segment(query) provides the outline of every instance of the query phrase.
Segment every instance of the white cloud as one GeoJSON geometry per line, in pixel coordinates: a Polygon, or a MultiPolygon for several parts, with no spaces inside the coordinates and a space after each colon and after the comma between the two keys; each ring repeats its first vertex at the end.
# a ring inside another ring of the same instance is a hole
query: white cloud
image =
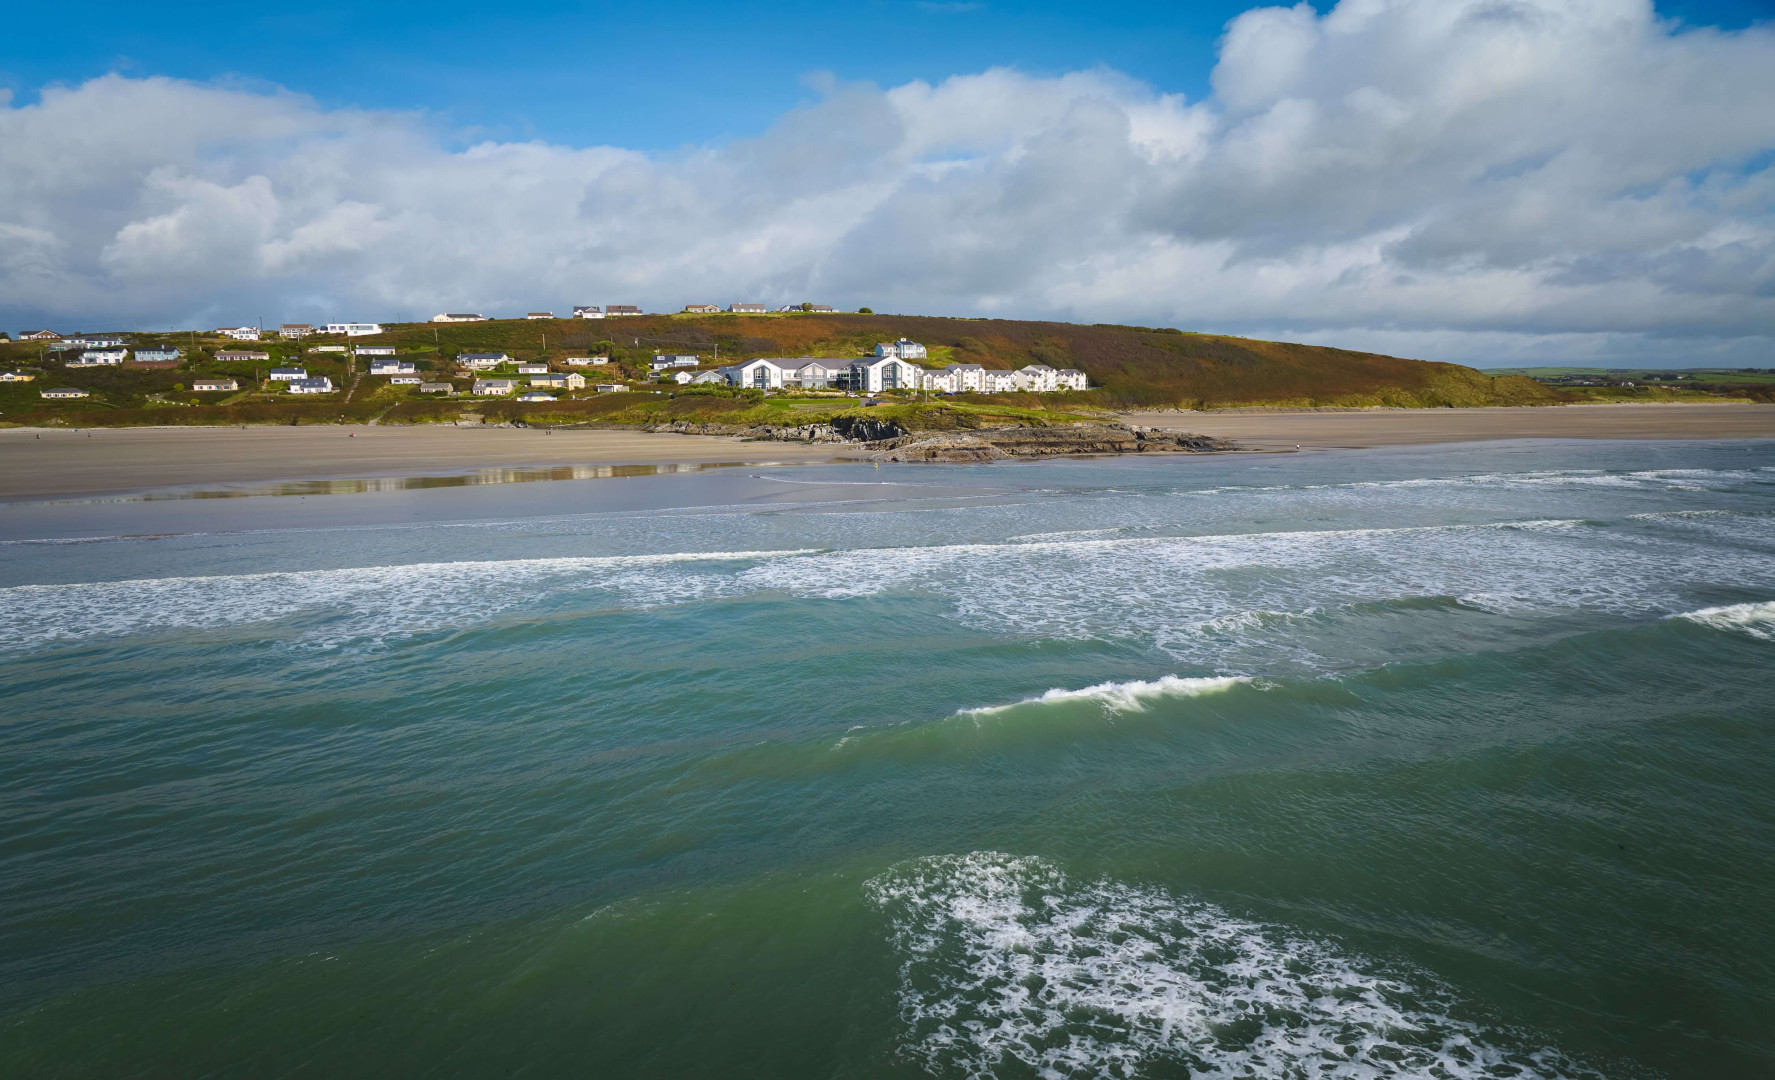
{"type": "Polygon", "coordinates": [[[37,105],[0,104],[0,319],[96,326],[429,315],[448,308],[511,312],[576,303],[818,300],[890,310],[1165,323],[1484,362],[1545,358],[1771,364],[1775,355],[1775,31],[1680,31],[1639,0],[1347,0],[1322,17],[1307,6],[1250,10],[1229,24],[1209,100],[1190,103],[1102,69],[1040,79],[1004,69],[888,88],[822,79],[819,103],[790,112],[759,137],[664,156],[536,143],[484,143],[457,150],[416,115],[325,109],[297,96],[237,86],[111,76],[45,92],[37,105]]]}

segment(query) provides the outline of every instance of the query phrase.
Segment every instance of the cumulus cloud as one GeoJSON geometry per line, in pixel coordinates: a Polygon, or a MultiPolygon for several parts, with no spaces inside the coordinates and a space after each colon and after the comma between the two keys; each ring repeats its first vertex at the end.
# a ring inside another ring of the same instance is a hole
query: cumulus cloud
{"type": "Polygon", "coordinates": [[[1104,69],[1039,78],[1004,69],[890,87],[823,79],[821,99],[748,139],[666,155],[531,142],[454,146],[419,115],[320,108],[307,98],[243,87],[108,76],[0,110],[0,319],[113,326],[427,316],[441,310],[515,311],[609,301],[672,309],[685,302],[816,300],[888,310],[1160,323],[1479,362],[1574,360],[1769,364],[1775,337],[1775,31],[1681,29],[1640,0],[1345,0],[1323,16],[1308,6],[1252,9],[1229,23],[1207,100],[1188,102],[1104,69]]]}

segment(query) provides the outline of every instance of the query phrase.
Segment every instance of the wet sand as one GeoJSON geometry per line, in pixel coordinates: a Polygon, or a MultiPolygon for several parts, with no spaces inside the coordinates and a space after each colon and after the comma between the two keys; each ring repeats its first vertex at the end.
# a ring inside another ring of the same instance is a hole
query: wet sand
{"type": "Polygon", "coordinates": [[[1694,403],[1443,409],[1384,409],[1341,411],[1287,410],[1218,410],[1202,412],[1139,412],[1124,415],[1127,423],[1226,438],[1255,450],[1350,448],[1530,438],[1653,439],[1716,439],[1775,438],[1775,405],[1694,403]]]}
{"type": "Polygon", "coordinates": [[[158,489],[272,481],[438,475],[485,469],[586,465],[665,465],[831,461],[846,451],[843,446],[748,442],[729,438],[600,430],[565,430],[550,435],[538,430],[501,428],[316,426],[232,428],[120,428],[83,430],[0,429],[0,500],[60,498],[121,494],[158,489]]]}

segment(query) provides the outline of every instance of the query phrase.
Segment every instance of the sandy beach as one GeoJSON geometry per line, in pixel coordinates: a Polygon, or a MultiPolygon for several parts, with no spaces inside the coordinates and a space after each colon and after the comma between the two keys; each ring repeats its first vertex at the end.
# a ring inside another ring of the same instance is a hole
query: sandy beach
{"type": "Polygon", "coordinates": [[[108,495],[162,488],[290,480],[433,475],[484,469],[581,465],[663,465],[830,461],[842,454],[843,446],[748,442],[728,438],[603,430],[565,430],[549,435],[540,430],[507,428],[317,426],[232,428],[127,428],[72,430],[0,429],[0,454],[7,467],[0,474],[0,499],[35,499],[108,495]]]}
{"type": "Polygon", "coordinates": [[[1226,438],[1252,449],[1330,449],[1532,438],[1649,439],[1710,439],[1775,438],[1775,405],[1720,403],[1643,404],[1441,409],[1383,409],[1340,411],[1286,410],[1232,410],[1200,412],[1138,412],[1124,416],[1128,423],[1226,438]]]}

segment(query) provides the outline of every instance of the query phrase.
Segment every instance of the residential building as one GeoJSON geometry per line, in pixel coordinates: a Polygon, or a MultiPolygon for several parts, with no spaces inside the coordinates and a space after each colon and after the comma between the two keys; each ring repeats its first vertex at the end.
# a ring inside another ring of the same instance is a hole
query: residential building
{"type": "Polygon", "coordinates": [[[797,360],[781,361],[788,368],[784,378],[785,384],[793,383],[804,389],[823,389],[829,387],[841,371],[847,366],[839,362],[828,362],[810,358],[801,358],[797,360]]]}
{"type": "Polygon", "coordinates": [[[945,369],[940,371],[924,371],[921,380],[921,390],[938,393],[953,393],[958,392],[960,383],[959,375],[951,369],[945,369]]]}
{"type": "Polygon", "coordinates": [[[844,378],[845,388],[855,392],[872,393],[899,389],[918,390],[923,382],[923,369],[898,357],[888,356],[856,361],[850,364],[844,378]]]}
{"type": "Polygon", "coordinates": [[[1058,389],[1083,391],[1089,388],[1088,378],[1080,369],[1059,369],[1056,373],[1056,378],[1058,389]]]}
{"type": "Polygon", "coordinates": [[[533,390],[518,394],[516,400],[523,402],[552,402],[556,400],[554,396],[543,391],[537,390],[533,390]]]}
{"type": "Polygon", "coordinates": [[[81,352],[78,358],[67,362],[69,367],[120,366],[129,353],[126,348],[111,348],[87,349],[81,352]]]}
{"type": "Polygon", "coordinates": [[[593,366],[609,364],[610,357],[606,356],[587,356],[583,357],[566,357],[561,361],[568,366],[593,366]]]}
{"type": "Polygon", "coordinates": [[[891,343],[878,343],[875,348],[874,355],[878,357],[895,357],[905,360],[917,360],[927,358],[926,348],[921,344],[903,338],[891,343]]]}
{"type": "Polygon", "coordinates": [[[517,368],[518,373],[526,375],[544,374],[548,373],[549,369],[547,363],[529,362],[520,362],[517,368]]]}
{"type": "Polygon", "coordinates": [[[655,377],[658,382],[674,382],[680,385],[688,384],[695,377],[693,373],[687,370],[659,371],[655,377]]]}
{"type": "Polygon", "coordinates": [[[91,396],[88,391],[74,388],[62,387],[41,391],[40,397],[47,399],[61,399],[84,398],[91,396]]]}
{"type": "Polygon", "coordinates": [[[294,380],[289,382],[287,388],[288,392],[294,394],[315,394],[332,393],[335,388],[328,377],[317,377],[294,380]]]}
{"type": "Polygon", "coordinates": [[[292,382],[305,380],[309,377],[304,367],[289,367],[287,368],[275,368],[270,371],[269,376],[271,381],[292,382]]]}
{"type": "Polygon", "coordinates": [[[711,304],[694,304],[686,305],[683,310],[685,313],[704,314],[714,314],[720,312],[720,306],[711,304]]]}
{"type": "Polygon", "coordinates": [[[1056,370],[1047,365],[1036,364],[1023,367],[1015,371],[1017,389],[1032,392],[1049,392],[1059,389],[1056,370]]]}
{"type": "Polygon", "coordinates": [[[738,387],[762,389],[782,389],[784,370],[775,361],[767,359],[755,359],[741,364],[725,366],[719,369],[725,376],[730,384],[738,387]]]}
{"type": "Polygon", "coordinates": [[[729,305],[729,313],[760,314],[769,313],[768,305],[751,303],[734,303],[729,305]]]}
{"type": "Polygon", "coordinates": [[[835,313],[835,308],[829,305],[813,304],[808,307],[809,313],[835,313]]]}
{"type": "Polygon", "coordinates": [[[309,347],[306,351],[313,353],[343,353],[349,350],[343,345],[318,345],[309,347]]]}
{"type": "Polygon", "coordinates": [[[50,330],[41,330],[21,333],[19,340],[23,341],[32,340],[60,340],[61,336],[60,333],[50,330]]]}
{"type": "Polygon", "coordinates": [[[573,317],[584,319],[600,319],[604,317],[604,314],[598,306],[575,306],[573,310],[573,317]]]}
{"type": "Polygon", "coordinates": [[[238,327],[223,327],[217,328],[216,333],[238,341],[259,341],[260,333],[259,328],[248,326],[240,326],[238,327]]]}
{"type": "Polygon", "coordinates": [[[458,355],[457,361],[461,366],[470,370],[492,370],[503,364],[511,362],[512,357],[502,352],[490,352],[488,353],[463,353],[458,355]]]}
{"type": "Polygon", "coordinates": [[[528,381],[531,387],[548,387],[560,389],[583,389],[586,385],[586,380],[583,375],[576,373],[561,374],[557,373],[533,375],[528,381]]]}
{"type": "Polygon", "coordinates": [[[196,392],[231,392],[239,389],[237,380],[230,378],[195,379],[191,388],[196,392]]]}
{"type": "Polygon", "coordinates": [[[981,373],[982,392],[989,393],[1015,392],[1018,388],[1017,379],[1015,372],[1001,370],[983,369],[981,373]]]}
{"type": "Polygon", "coordinates": [[[596,392],[602,393],[627,392],[631,389],[627,385],[621,384],[597,384],[595,387],[596,392]]]}
{"type": "Polygon", "coordinates": [[[531,312],[526,315],[526,320],[552,320],[556,316],[551,312],[531,312]]]}
{"type": "Polygon", "coordinates": [[[718,369],[699,373],[692,376],[689,381],[689,385],[721,384],[727,382],[725,377],[718,369]]]}
{"type": "Polygon", "coordinates": [[[151,346],[149,347],[137,347],[134,351],[133,359],[138,362],[146,363],[177,362],[182,358],[182,350],[178,348],[169,346],[151,346]]]}
{"type": "Polygon", "coordinates": [[[979,364],[950,364],[944,370],[952,375],[955,385],[955,392],[985,392],[985,369],[979,364]]]}
{"type": "Polygon", "coordinates": [[[383,328],[378,323],[346,322],[326,324],[326,332],[330,334],[344,334],[351,337],[376,335],[383,332],[383,328]]]}
{"type": "Polygon", "coordinates": [[[130,343],[128,339],[120,335],[110,334],[87,335],[83,334],[61,339],[60,345],[72,347],[101,348],[112,348],[126,346],[130,343]]]}
{"type": "Polygon", "coordinates": [[[398,374],[392,376],[389,380],[390,385],[422,385],[422,378],[416,374],[398,374]]]}
{"type": "Polygon", "coordinates": [[[612,317],[633,316],[639,316],[644,314],[640,307],[631,305],[618,305],[612,304],[605,307],[605,314],[612,317]]]}
{"type": "Polygon", "coordinates": [[[353,350],[355,356],[393,356],[396,352],[396,346],[383,344],[381,345],[358,345],[353,350]]]}
{"type": "Polygon", "coordinates": [[[682,367],[697,367],[700,363],[699,357],[695,355],[683,354],[655,354],[650,366],[654,370],[682,367]]]}
{"type": "Polygon", "coordinates": [[[453,384],[446,382],[421,382],[418,388],[420,393],[440,393],[449,394],[454,392],[453,384]]]}
{"type": "Polygon", "coordinates": [[[0,382],[24,382],[33,381],[37,376],[33,373],[22,372],[16,371],[0,372],[0,382]]]}
{"type": "Polygon", "coordinates": [[[248,351],[225,350],[216,352],[215,359],[219,362],[265,362],[270,360],[270,353],[263,351],[248,351]]]}
{"type": "Polygon", "coordinates": [[[395,376],[413,375],[417,372],[416,362],[393,359],[371,360],[368,373],[374,376],[380,375],[395,376]]]}
{"type": "Polygon", "coordinates": [[[278,332],[281,337],[288,340],[296,340],[307,336],[316,332],[316,328],[310,324],[282,324],[278,332]]]}
{"type": "Polygon", "coordinates": [[[509,378],[487,379],[476,379],[471,392],[476,395],[502,395],[512,393],[517,387],[517,381],[509,378]]]}
{"type": "Polygon", "coordinates": [[[487,321],[487,316],[475,313],[442,313],[433,317],[430,321],[437,323],[461,323],[487,321]]]}

